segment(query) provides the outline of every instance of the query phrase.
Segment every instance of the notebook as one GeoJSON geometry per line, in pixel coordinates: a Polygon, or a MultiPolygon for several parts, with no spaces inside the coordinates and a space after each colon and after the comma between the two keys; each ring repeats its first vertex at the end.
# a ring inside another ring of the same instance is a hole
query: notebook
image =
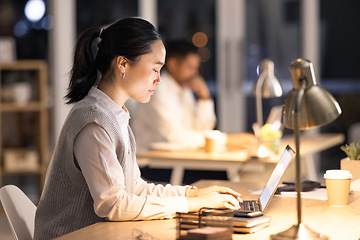
{"type": "Polygon", "coordinates": [[[296,152],[288,145],[287,145],[277,164],[270,177],[267,183],[262,192],[257,200],[244,200],[241,205],[241,209],[234,211],[234,217],[241,217],[245,216],[250,217],[260,216],[264,213],[270,202],[284,174],[292,159],[296,152]]]}

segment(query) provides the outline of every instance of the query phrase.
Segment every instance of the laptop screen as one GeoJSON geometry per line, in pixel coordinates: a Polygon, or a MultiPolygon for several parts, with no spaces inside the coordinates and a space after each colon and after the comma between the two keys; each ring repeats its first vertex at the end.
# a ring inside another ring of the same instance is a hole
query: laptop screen
{"type": "Polygon", "coordinates": [[[288,145],[281,156],[267,183],[260,196],[259,199],[261,205],[262,211],[266,211],[265,210],[277,188],[280,182],[282,177],[290,162],[295,153],[293,149],[288,145]]]}

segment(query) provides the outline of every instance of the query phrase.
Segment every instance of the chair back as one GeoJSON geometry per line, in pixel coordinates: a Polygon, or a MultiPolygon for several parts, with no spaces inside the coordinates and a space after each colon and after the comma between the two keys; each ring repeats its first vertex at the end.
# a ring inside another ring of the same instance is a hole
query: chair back
{"type": "Polygon", "coordinates": [[[0,199],[11,229],[16,239],[21,240],[26,240],[33,239],[34,235],[34,226],[36,207],[34,203],[24,194],[22,190],[17,187],[13,185],[5,185],[0,190],[0,199]]]}

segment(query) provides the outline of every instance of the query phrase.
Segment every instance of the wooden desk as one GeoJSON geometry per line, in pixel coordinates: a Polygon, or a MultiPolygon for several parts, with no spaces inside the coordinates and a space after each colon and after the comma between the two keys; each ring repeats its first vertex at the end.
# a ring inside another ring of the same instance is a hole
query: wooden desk
{"type": "MultiPolygon", "coordinates": [[[[173,168],[170,183],[174,185],[180,185],[182,182],[184,171],[185,169],[208,170],[226,170],[229,181],[240,182],[239,170],[245,162],[254,162],[266,164],[272,164],[277,163],[278,159],[277,157],[273,159],[260,159],[250,156],[246,150],[237,150],[215,153],[207,153],[202,149],[191,149],[193,150],[175,151],[165,151],[153,150],[137,154],[137,161],[140,166],[146,166],[158,168],[173,168]]],[[[318,134],[313,136],[305,135],[301,135],[301,153],[303,158],[308,159],[306,161],[309,171],[309,179],[316,180],[316,166],[313,161],[309,158],[310,155],[328,149],[344,142],[344,134],[318,134]]],[[[294,137],[283,137],[280,149],[284,149],[287,144],[291,145],[295,150],[294,137]]]]}
{"type": "MultiPolygon", "coordinates": [[[[323,234],[329,236],[331,240],[358,240],[360,237],[360,192],[353,192],[349,197],[349,204],[344,207],[329,207],[326,201],[302,199],[302,210],[303,222],[313,230],[323,234]]],[[[134,222],[112,222],[98,223],[63,236],[59,238],[60,240],[75,239],[90,239],[94,240],[101,239],[135,239],[131,237],[132,229],[136,228],[150,234],[156,239],[176,239],[176,220],[171,220],[140,221],[134,222]]],[[[270,226],[253,234],[234,234],[232,239],[251,240],[260,240],[269,239],[270,235],[283,231],[297,223],[296,204],[296,198],[275,196],[272,200],[265,214],[271,216],[271,221],[270,226]]],[[[216,180],[202,180],[194,184],[198,187],[203,187],[213,185],[218,185],[227,186],[242,193],[243,199],[257,198],[257,196],[249,194],[249,190],[255,189],[263,187],[258,184],[252,183],[238,183],[216,180]]]]}

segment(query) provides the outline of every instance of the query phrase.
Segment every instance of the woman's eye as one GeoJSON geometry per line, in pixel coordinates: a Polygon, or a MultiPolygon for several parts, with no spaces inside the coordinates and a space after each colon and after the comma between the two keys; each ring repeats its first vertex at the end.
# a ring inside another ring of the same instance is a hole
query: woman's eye
{"type": "Polygon", "coordinates": [[[159,73],[159,71],[155,69],[154,68],[155,73],[159,73]]]}

